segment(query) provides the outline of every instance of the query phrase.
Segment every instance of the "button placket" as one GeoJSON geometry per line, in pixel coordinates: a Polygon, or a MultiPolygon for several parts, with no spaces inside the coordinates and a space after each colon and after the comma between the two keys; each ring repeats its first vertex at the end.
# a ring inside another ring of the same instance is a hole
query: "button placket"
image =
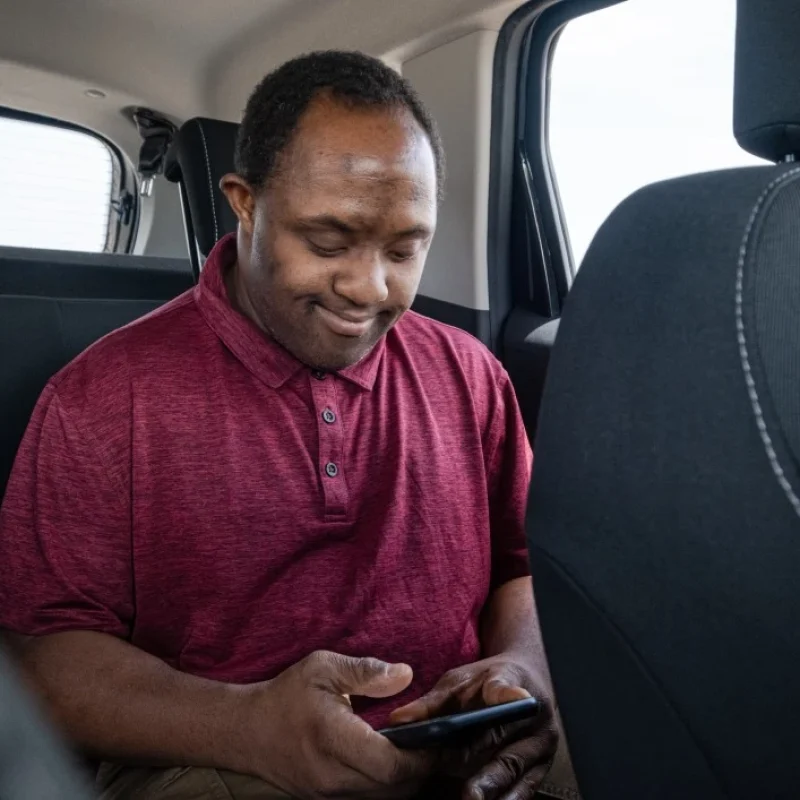
{"type": "Polygon", "coordinates": [[[317,373],[312,373],[311,387],[313,400],[317,421],[319,448],[319,462],[318,466],[322,487],[326,516],[341,516],[347,513],[348,494],[343,461],[343,432],[340,420],[340,411],[337,405],[336,378],[330,374],[320,378],[317,373]]]}

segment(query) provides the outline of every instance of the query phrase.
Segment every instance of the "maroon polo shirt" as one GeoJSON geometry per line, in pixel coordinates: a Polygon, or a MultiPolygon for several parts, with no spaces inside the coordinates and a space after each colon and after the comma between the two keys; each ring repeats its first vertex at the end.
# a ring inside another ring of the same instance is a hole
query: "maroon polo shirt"
{"type": "Polygon", "coordinates": [[[72,630],[98,631],[125,639],[183,672],[239,684],[269,679],[318,648],[409,663],[415,671],[414,685],[398,699],[356,702],[356,709],[379,725],[389,710],[429,689],[446,670],[480,658],[479,615],[493,587],[528,573],[523,527],[531,455],[509,378],[494,357],[468,334],[409,312],[362,362],[337,374],[322,374],[305,367],[230,307],[222,272],[235,258],[235,239],[227,236],[212,252],[198,286],[150,315],[100,340],[54,377],[43,392],[21,446],[0,514],[0,627],[32,636],[72,630]]]}

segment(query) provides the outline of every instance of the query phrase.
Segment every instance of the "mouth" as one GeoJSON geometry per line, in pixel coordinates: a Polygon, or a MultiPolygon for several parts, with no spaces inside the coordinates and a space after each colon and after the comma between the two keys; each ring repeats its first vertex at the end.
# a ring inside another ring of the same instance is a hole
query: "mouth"
{"type": "Polygon", "coordinates": [[[336,335],[351,338],[359,338],[366,334],[374,322],[374,316],[341,312],[335,312],[317,303],[314,308],[326,326],[336,335]]]}

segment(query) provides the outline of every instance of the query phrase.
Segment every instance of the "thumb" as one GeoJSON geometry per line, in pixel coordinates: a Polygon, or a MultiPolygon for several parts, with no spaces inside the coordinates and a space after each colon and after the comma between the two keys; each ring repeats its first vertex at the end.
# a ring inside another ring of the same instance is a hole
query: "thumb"
{"type": "Polygon", "coordinates": [[[413,679],[413,672],[410,666],[403,664],[390,664],[374,658],[355,658],[332,653],[326,678],[331,690],[339,694],[363,696],[373,698],[383,698],[392,696],[406,689],[413,679]]]}
{"type": "Polygon", "coordinates": [[[532,697],[529,692],[504,675],[497,675],[488,679],[483,685],[482,694],[484,703],[488,706],[498,705],[532,697]]]}

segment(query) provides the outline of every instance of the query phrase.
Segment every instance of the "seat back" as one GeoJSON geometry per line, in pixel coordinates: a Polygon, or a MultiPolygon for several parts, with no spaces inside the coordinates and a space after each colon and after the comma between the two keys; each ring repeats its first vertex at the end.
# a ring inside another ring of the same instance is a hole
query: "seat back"
{"type": "Polygon", "coordinates": [[[167,179],[178,184],[182,202],[189,250],[195,274],[198,275],[204,261],[217,241],[226,234],[236,230],[237,220],[219,186],[220,179],[234,168],[234,150],[239,126],[235,123],[205,118],[193,118],[185,123],[176,134],[165,161],[165,175],[167,179]]]}
{"type": "Polygon", "coordinates": [[[116,298],[166,301],[183,292],[193,284],[190,264],[184,259],[172,259],[111,254],[0,247],[0,295],[14,295],[71,298],[116,298]]]}
{"type": "Polygon", "coordinates": [[[157,308],[161,301],[133,299],[103,299],[0,296],[0,408],[3,412],[0,428],[0,498],[3,495],[18,447],[38,397],[49,379],[87,347],[107,333],[157,308]]]}
{"type": "Polygon", "coordinates": [[[18,446],[38,397],[48,380],[79,353],[102,336],[151,311],[191,287],[192,275],[187,261],[13,248],[0,248],[0,409],[3,415],[0,430],[0,494],[2,498],[18,446]]]}
{"type": "MultiPolygon", "coordinates": [[[[647,187],[622,203],[597,234],[569,297],[550,365],[542,406],[528,516],[529,546],[543,633],[581,790],[586,798],[794,798],[800,781],[796,728],[800,707],[800,602],[796,591],[800,561],[800,167],[792,163],[692,176],[647,187]]],[[[782,85],[800,93],[800,62],[782,65],[782,85]]],[[[774,160],[785,156],[786,136],[775,136],[774,160]]],[[[776,122],[788,119],[773,96],[776,122]]],[[[752,15],[740,12],[740,26],[752,15]]]]}

